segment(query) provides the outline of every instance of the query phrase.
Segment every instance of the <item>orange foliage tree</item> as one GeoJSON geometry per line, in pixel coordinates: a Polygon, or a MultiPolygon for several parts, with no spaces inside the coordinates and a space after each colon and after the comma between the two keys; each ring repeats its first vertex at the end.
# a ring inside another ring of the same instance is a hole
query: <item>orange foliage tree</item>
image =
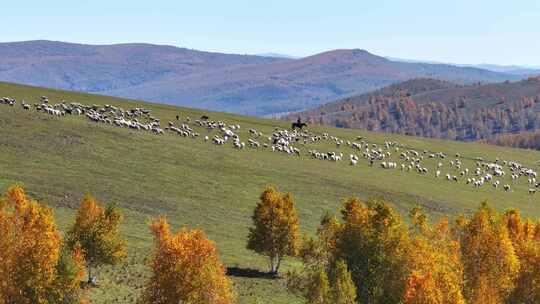
{"type": "Polygon", "coordinates": [[[253,225],[249,232],[247,248],[256,252],[269,258],[270,270],[271,273],[277,274],[283,258],[286,256],[297,256],[300,245],[299,221],[292,197],[288,194],[280,194],[274,187],[268,186],[260,196],[260,200],[255,209],[252,217],[253,225]]]}
{"type": "Polygon", "coordinates": [[[510,303],[540,303],[540,268],[540,223],[535,225],[529,220],[523,220],[520,215],[519,211],[511,209],[505,212],[502,218],[508,229],[509,234],[520,262],[520,271],[516,281],[516,285],[507,302],[510,303]]]}
{"type": "Polygon", "coordinates": [[[228,304],[234,302],[234,295],[231,290],[231,282],[226,276],[224,268],[219,259],[218,253],[214,244],[206,238],[205,234],[200,230],[192,230],[182,229],[176,234],[172,234],[165,218],[161,217],[150,225],[155,238],[156,247],[151,265],[152,271],[152,276],[143,293],[141,303],[165,304],[174,303],[205,304],[228,304]]]}
{"type": "Polygon", "coordinates": [[[406,261],[409,274],[406,279],[406,288],[403,297],[403,303],[408,304],[419,303],[433,303],[464,304],[465,300],[462,293],[463,283],[463,272],[460,259],[460,249],[459,244],[453,237],[447,219],[442,219],[434,228],[429,224],[426,217],[420,209],[414,208],[411,212],[411,220],[413,227],[411,234],[411,242],[406,261]]]}
{"type": "Polygon", "coordinates": [[[92,277],[91,269],[100,265],[107,264],[113,265],[123,260],[126,256],[125,241],[119,236],[119,225],[122,217],[118,209],[112,205],[102,208],[94,198],[87,194],[83,199],[77,214],[75,222],[72,228],[68,231],[67,243],[70,248],[80,247],[86,259],[89,279],[92,277]]]}
{"type": "Polygon", "coordinates": [[[509,235],[507,227],[496,212],[483,203],[470,220],[465,223],[460,234],[461,243],[462,261],[464,269],[464,294],[468,303],[504,303],[515,287],[515,281],[519,275],[520,263],[509,235]]]}
{"type": "Polygon", "coordinates": [[[29,199],[22,188],[18,186],[10,187],[0,203],[0,304],[17,303],[78,303],[80,299],[79,287],[81,275],[84,271],[81,264],[84,258],[77,250],[73,252],[62,249],[62,239],[54,221],[53,214],[51,209],[29,199]]]}
{"type": "Polygon", "coordinates": [[[364,203],[354,197],[344,203],[341,222],[335,216],[325,215],[317,231],[317,238],[305,237],[299,255],[304,263],[304,269],[289,272],[287,283],[288,289],[314,303],[352,303],[356,301],[354,291],[360,303],[449,304],[478,303],[483,304],[507,303],[511,304],[540,303],[540,222],[534,223],[530,220],[521,218],[518,210],[511,209],[501,215],[484,203],[469,217],[458,216],[452,226],[445,217],[433,226],[429,223],[426,215],[418,207],[411,210],[411,226],[405,230],[401,219],[387,203],[380,201],[364,203]],[[340,266],[342,275],[338,275],[340,266]]]}

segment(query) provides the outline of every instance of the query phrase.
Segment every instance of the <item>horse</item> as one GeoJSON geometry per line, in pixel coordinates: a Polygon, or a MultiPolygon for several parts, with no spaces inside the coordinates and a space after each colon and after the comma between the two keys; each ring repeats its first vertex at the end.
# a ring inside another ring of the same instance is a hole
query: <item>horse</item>
{"type": "Polygon", "coordinates": [[[299,128],[301,130],[304,128],[302,127],[307,127],[307,123],[301,122],[293,122],[291,128],[292,130],[296,130],[294,129],[299,128]]]}

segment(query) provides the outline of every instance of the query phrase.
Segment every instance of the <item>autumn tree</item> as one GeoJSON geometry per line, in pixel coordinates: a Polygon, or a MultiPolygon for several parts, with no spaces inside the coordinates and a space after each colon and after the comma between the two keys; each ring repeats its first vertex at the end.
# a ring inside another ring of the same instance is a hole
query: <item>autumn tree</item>
{"type": "Polygon", "coordinates": [[[353,282],[344,262],[340,260],[335,269],[330,268],[326,269],[320,265],[314,265],[306,267],[302,271],[294,270],[288,272],[286,277],[287,287],[290,292],[304,298],[308,303],[329,304],[356,304],[356,289],[353,282]],[[329,272],[333,273],[333,276],[329,278],[329,272]]]}
{"type": "Polygon", "coordinates": [[[365,204],[354,197],[345,202],[342,212],[343,220],[343,226],[337,235],[335,256],[337,260],[344,260],[351,272],[357,291],[358,301],[365,303],[398,303],[404,291],[406,270],[405,254],[408,242],[406,230],[403,225],[402,220],[386,202],[378,201],[372,201],[365,204]]]}
{"type": "Polygon", "coordinates": [[[94,198],[87,194],[83,199],[77,213],[75,223],[68,232],[67,243],[70,248],[75,248],[75,246],[80,246],[85,257],[88,270],[88,275],[89,281],[92,277],[91,268],[106,264],[113,265],[123,260],[126,256],[125,241],[119,236],[119,226],[122,217],[118,209],[113,205],[109,205],[103,209],[94,198]]]}
{"type": "Polygon", "coordinates": [[[152,275],[142,295],[140,303],[165,304],[181,303],[194,304],[228,304],[234,302],[234,296],[231,290],[231,282],[226,276],[224,268],[219,259],[218,252],[215,245],[209,241],[201,230],[192,230],[182,229],[176,234],[171,233],[169,225],[165,218],[161,217],[152,223],[150,227],[155,239],[155,249],[153,258],[151,263],[152,275]]]}
{"type": "MultiPolygon", "coordinates": [[[[317,231],[317,238],[308,238],[303,242],[300,254],[305,264],[304,278],[312,277],[321,269],[325,269],[330,280],[331,303],[354,303],[358,301],[362,303],[398,303],[402,300],[407,272],[406,255],[408,244],[407,232],[400,218],[386,202],[378,201],[371,201],[366,204],[354,197],[345,202],[342,211],[342,222],[338,221],[336,217],[329,215],[324,216],[317,231]]],[[[297,279],[291,283],[302,282],[297,279]]]]}
{"type": "Polygon", "coordinates": [[[511,293],[507,301],[509,303],[536,303],[540,302],[540,282],[538,279],[540,276],[540,238],[538,234],[540,230],[540,224],[534,224],[528,219],[522,219],[518,210],[512,209],[506,211],[503,216],[503,220],[507,228],[515,250],[520,262],[520,270],[516,281],[516,285],[514,289],[511,293]]]}
{"type": "Polygon", "coordinates": [[[319,267],[329,268],[335,261],[337,234],[341,231],[342,225],[336,217],[327,213],[321,219],[319,228],[317,230],[317,237],[315,238],[305,235],[302,240],[299,252],[299,256],[307,267],[319,267]]]}
{"type": "Polygon", "coordinates": [[[333,304],[356,304],[356,288],[352,279],[351,273],[348,271],[347,266],[344,261],[340,260],[336,263],[332,282],[332,292],[333,304]]]}
{"type": "Polygon", "coordinates": [[[306,298],[309,303],[318,304],[328,304],[332,303],[331,298],[331,293],[329,280],[326,271],[323,269],[319,269],[318,271],[314,271],[308,279],[310,281],[306,289],[306,298]]]}
{"type": "Polygon", "coordinates": [[[427,218],[419,208],[413,208],[410,214],[411,218],[412,228],[410,233],[411,241],[407,254],[406,264],[408,268],[408,275],[406,279],[406,286],[402,302],[406,304],[421,303],[435,303],[464,304],[465,300],[462,293],[463,283],[463,272],[460,259],[460,250],[459,243],[454,239],[447,219],[443,218],[432,228],[427,218]]]}
{"type": "Polygon", "coordinates": [[[57,299],[52,303],[61,303],[65,304],[72,303],[86,303],[86,299],[84,297],[83,290],[81,290],[81,283],[85,275],[85,261],[83,252],[80,245],[76,244],[72,251],[67,247],[63,247],[61,251],[60,256],[56,269],[57,275],[52,292],[53,296],[50,298],[57,299]]]}
{"type": "Polygon", "coordinates": [[[299,221],[292,197],[288,194],[281,194],[273,187],[269,186],[263,192],[252,216],[253,224],[249,231],[247,248],[256,252],[269,258],[270,272],[274,274],[278,273],[282,260],[286,256],[294,256],[298,254],[300,240],[299,233],[299,221]]]}
{"type": "Polygon", "coordinates": [[[299,255],[304,263],[304,268],[300,271],[296,270],[287,272],[287,286],[290,291],[305,298],[310,303],[352,304],[356,303],[356,288],[351,275],[344,261],[340,260],[336,261],[334,256],[335,252],[336,237],[340,230],[341,225],[335,217],[327,214],[321,219],[321,224],[317,232],[317,238],[308,237],[304,237],[299,255]]]}
{"type": "Polygon", "coordinates": [[[534,241],[530,241],[523,245],[520,254],[520,262],[521,266],[519,274],[516,280],[516,285],[508,298],[507,303],[513,303],[517,304],[526,303],[540,303],[540,281],[537,279],[540,278],[540,246],[534,241]]]}
{"type": "Polygon", "coordinates": [[[490,208],[485,202],[480,207],[463,227],[461,242],[462,261],[464,269],[464,294],[468,303],[504,303],[516,285],[515,281],[519,272],[520,264],[508,232],[508,228],[495,211],[490,208]]]}
{"type": "Polygon", "coordinates": [[[22,188],[18,186],[10,187],[0,203],[0,303],[4,304],[17,303],[77,303],[82,299],[79,287],[81,276],[84,272],[81,263],[85,260],[78,250],[72,251],[63,249],[62,239],[54,221],[52,210],[28,198],[22,188]]]}

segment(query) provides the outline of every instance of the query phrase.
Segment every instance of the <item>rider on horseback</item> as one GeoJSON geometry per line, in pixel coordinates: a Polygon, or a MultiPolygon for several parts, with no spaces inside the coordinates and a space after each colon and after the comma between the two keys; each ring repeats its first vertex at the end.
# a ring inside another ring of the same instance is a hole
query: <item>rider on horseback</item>
{"type": "Polygon", "coordinates": [[[302,130],[304,126],[305,128],[307,125],[307,123],[302,122],[300,117],[298,117],[297,121],[292,123],[291,129],[293,130],[297,128],[300,128],[298,129],[302,130]]]}

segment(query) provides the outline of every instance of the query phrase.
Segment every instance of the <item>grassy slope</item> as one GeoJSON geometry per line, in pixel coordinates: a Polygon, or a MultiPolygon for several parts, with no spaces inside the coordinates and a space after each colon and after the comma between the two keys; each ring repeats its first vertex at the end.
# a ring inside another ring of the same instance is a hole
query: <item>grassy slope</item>
{"type": "MultiPolygon", "coordinates": [[[[31,195],[54,207],[62,229],[73,221],[73,208],[77,206],[83,194],[89,192],[101,200],[118,202],[126,216],[122,229],[129,241],[130,257],[126,264],[113,268],[105,267],[101,270],[102,288],[92,290],[93,303],[110,302],[116,298],[125,303],[135,298],[147,275],[145,261],[152,243],[147,227],[148,219],[165,213],[175,226],[202,227],[218,245],[224,262],[229,266],[265,269],[265,260],[244,248],[252,210],[264,185],[274,184],[284,191],[289,191],[295,196],[304,232],[313,232],[321,215],[326,211],[336,211],[344,198],[354,195],[364,198],[382,196],[391,200],[403,215],[415,203],[421,203],[435,216],[467,212],[486,199],[498,208],[519,207],[526,215],[540,217],[539,197],[526,194],[528,186],[523,181],[513,186],[513,192],[494,191],[490,186],[477,191],[466,185],[437,180],[432,177],[368,167],[364,160],[356,167],[309,159],[305,154],[307,150],[332,151],[337,149],[331,142],[323,142],[310,147],[300,147],[304,153],[300,159],[268,151],[236,150],[229,146],[215,146],[200,139],[187,139],[172,135],[157,136],[115,127],[94,124],[80,117],[54,118],[41,113],[0,105],[0,191],[17,182],[24,184],[31,195]]],[[[326,132],[345,139],[352,139],[359,135],[365,136],[372,142],[396,141],[419,150],[443,151],[451,155],[458,152],[467,157],[482,156],[489,159],[501,158],[519,161],[528,166],[536,166],[540,153],[485,145],[432,140],[352,130],[315,127],[314,132],[326,132]]],[[[153,109],[155,115],[165,123],[176,115],[198,117],[202,111],[91,95],[50,90],[0,83],[0,96],[8,96],[34,103],[40,95],[46,95],[53,102],[60,100],[76,101],[87,104],[114,104],[127,108],[141,105],[153,109]]],[[[291,303],[296,301],[283,290],[282,282],[260,279],[235,278],[235,286],[242,303],[252,303],[256,297],[264,303],[291,303]]],[[[242,125],[241,138],[247,141],[247,130],[252,127],[269,135],[275,126],[287,127],[283,122],[218,113],[210,113],[211,118],[242,125]]],[[[436,161],[431,159],[427,164],[433,173],[436,161]]],[[[466,167],[473,168],[472,160],[464,160],[466,167]]],[[[289,260],[286,267],[293,265],[295,261],[289,260]]],[[[349,148],[341,148],[347,156],[349,148]]],[[[208,131],[200,129],[204,136],[208,131]]]]}

